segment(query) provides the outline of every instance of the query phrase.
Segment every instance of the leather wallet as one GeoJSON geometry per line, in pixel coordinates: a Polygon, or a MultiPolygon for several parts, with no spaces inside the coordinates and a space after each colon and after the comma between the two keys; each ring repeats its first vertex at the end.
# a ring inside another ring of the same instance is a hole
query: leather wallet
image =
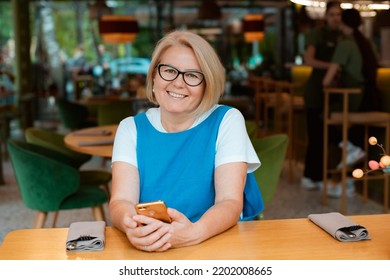
{"type": "Polygon", "coordinates": [[[68,233],[66,244],[66,250],[70,252],[83,251],[96,251],[104,249],[105,237],[105,225],[106,225],[104,221],[86,221],[84,222],[75,222],[71,224],[69,228],[68,233]]]}
{"type": "Polygon", "coordinates": [[[368,230],[363,226],[357,224],[343,215],[337,212],[330,212],[332,213],[314,214],[310,214],[308,217],[311,221],[334,237],[336,239],[343,242],[356,241],[371,239],[369,235],[368,230]]]}

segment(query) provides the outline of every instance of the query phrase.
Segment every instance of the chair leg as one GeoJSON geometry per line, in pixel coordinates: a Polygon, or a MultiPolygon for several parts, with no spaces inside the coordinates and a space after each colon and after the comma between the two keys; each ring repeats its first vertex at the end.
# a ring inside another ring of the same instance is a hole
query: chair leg
{"type": "Polygon", "coordinates": [[[34,223],[34,228],[43,228],[47,217],[47,212],[37,212],[36,217],[34,223]]]}
{"type": "Polygon", "coordinates": [[[293,117],[293,100],[292,95],[290,98],[288,110],[288,127],[287,132],[289,137],[288,152],[287,152],[289,160],[288,161],[288,166],[289,164],[288,171],[288,182],[292,184],[293,178],[293,171],[292,171],[295,158],[294,155],[294,141],[293,126],[294,122],[293,117]]]}
{"type": "Polygon", "coordinates": [[[387,176],[385,176],[384,183],[384,213],[388,213],[389,205],[389,177],[387,176]]]}
{"type": "Polygon", "coordinates": [[[107,194],[110,199],[110,189],[109,184],[104,184],[103,187],[107,193],[107,194]]]}
{"type": "Polygon", "coordinates": [[[54,228],[56,227],[56,222],[58,217],[59,211],[57,211],[53,213],[53,217],[51,227],[54,228]]]}
{"type": "Polygon", "coordinates": [[[94,206],[96,207],[92,207],[93,215],[96,221],[105,221],[105,217],[104,213],[103,206],[94,206]]]}
{"type": "MultiPolygon", "coordinates": [[[[363,183],[363,198],[364,202],[367,202],[368,198],[368,177],[366,176],[364,176],[363,183]]],[[[368,126],[365,126],[364,133],[364,139],[367,140],[368,138],[368,126]]],[[[366,153],[367,156],[368,154],[368,141],[365,141],[364,144],[364,150],[366,153]]],[[[368,168],[367,164],[365,161],[364,168],[366,169],[368,168]]]]}

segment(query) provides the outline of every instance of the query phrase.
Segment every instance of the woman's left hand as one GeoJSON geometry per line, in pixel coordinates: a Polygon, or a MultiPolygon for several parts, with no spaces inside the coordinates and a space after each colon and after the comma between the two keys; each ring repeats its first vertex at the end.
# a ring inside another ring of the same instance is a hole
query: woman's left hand
{"type": "Polygon", "coordinates": [[[141,250],[151,252],[160,252],[168,250],[171,246],[171,243],[169,241],[172,235],[172,229],[171,225],[155,219],[142,215],[136,215],[132,217],[139,225],[137,228],[133,229],[133,234],[131,242],[135,247],[141,250]]]}
{"type": "Polygon", "coordinates": [[[173,231],[173,233],[169,241],[172,247],[175,248],[193,245],[198,243],[200,243],[196,241],[199,239],[199,231],[196,225],[189,220],[184,214],[172,208],[168,208],[168,213],[172,220],[171,224],[173,231]]]}
{"type": "Polygon", "coordinates": [[[170,248],[178,248],[198,244],[200,239],[200,232],[196,224],[191,222],[184,214],[172,208],[168,208],[168,213],[172,220],[171,225],[158,220],[142,215],[134,215],[132,219],[141,225],[135,229],[137,237],[132,239],[132,244],[139,249],[145,251],[153,251],[160,252],[168,250],[170,248]]]}

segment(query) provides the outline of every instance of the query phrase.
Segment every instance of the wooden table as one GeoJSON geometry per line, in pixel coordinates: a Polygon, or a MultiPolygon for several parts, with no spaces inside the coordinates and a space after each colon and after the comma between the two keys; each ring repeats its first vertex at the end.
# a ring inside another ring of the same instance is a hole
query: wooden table
{"type": "Polygon", "coordinates": [[[242,222],[229,230],[198,245],[177,249],[171,249],[162,253],[151,253],[140,251],[132,247],[123,233],[112,227],[106,227],[106,242],[104,251],[90,252],[80,252],[66,253],[65,246],[68,228],[42,229],[24,229],[11,232],[6,236],[0,249],[0,259],[16,259],[65,260],[81,259],[96,260],[127,259],[150,260],[156,259],[169,260],[217,260],[236,259],[257,260],[261,259],[282,260],[292,259],[303,260],[313,259],[317,260],[358,259],[390,260],[390,214],[381,214],[379,215],[353,216],[349,218],[367,228],[372,239],[358,242],[341,242],[334,239],[327,233],[306,218],[299,219],[269,220],[242,222]]]}
{"type": "Polygon", "coordinates": [[[108,125],[106,126],[101,126],[82,129],[74,131],[66,135],[64,139],[65,145],[71,149],[78,152],[92,155],[105,157],[110,158],[112,155],[113,142],[118,125],[108,125]],[[111,144],[101,145],[96,145],[84,146],[79,144],[86,142],[90,142],[99,141],[101,140],[111,140],[111,144]],[[94,135],[95,133],[97,134],[100,132],[106,130],[112,133],[109,135],[94,135]]]}

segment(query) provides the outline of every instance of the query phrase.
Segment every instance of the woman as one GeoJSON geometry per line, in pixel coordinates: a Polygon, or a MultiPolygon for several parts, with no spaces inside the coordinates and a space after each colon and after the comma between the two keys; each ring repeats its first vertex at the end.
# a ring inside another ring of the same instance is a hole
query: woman
{"type": "Polygon", "coordinates": [[[328,67],[339,38],[341,34],[338,28],[341,21],[342,10],[338,1],[329,1],[327,5],[325,16],[325,20],[326,24],[322,27],[313,29],[311,33],[308,37],[306,51],[304,57],[305,64],[314,67],[308,80],[304,95],[307,127],[307,147],[305,159],[304,173],[301,182],[301,186],[306,189],[316,189],[321,187],[323,172],[323,161],[322,157],[323,145],[323,100],[322,81],[328,67]]]}
{"type": "Polygon", "coordinates": [[[185,31],[173,31],[159,41],[152,56],[151,66],[148,72],[146,90],[147,97],[158,106],[136,116],[127,118],[120,123],[115,140],[112,161],[112,196],[109,204],[112,224],[125,233],[135,248],[147,251],[164,251],[168,249],[197,244],[235,225],[240,216],[244,219],[251,219],[261,212],[263,208],[262,198],[252,172],[259,167],[260,162],[246,132],[244,118],[237,109],[216,105],[224,90],[225,71],[214,50],[201,36],[185,31]],[[138,202],[147,202],[155,200],[164,200],[168,206],[168,213],[173,223],[164,223],[155,219],[141,215],[136,215],[134,207],[138,202]]]}
{"type": "MultiPolygon", "coordinates": [[[[369,104],[375,99],[370,97],[372,88],[365,90],[365,86],[369,87],[376,81],[372,81],[370,77],[376,76],[376,66],[372,69],[369,65],[376,64],[375,56],[372,50],[369,53],[367,48],[371,48],[367,39],[358,30],[361,20],[359,12],[355,9],[348,9],[343,11],[342,16],[342,23],[340,26],[343,36],[339,42],[335,51],[330,65],[323,80],[323,87],[335,85],[348,88],[361,88],[365,94],[351,95],[348,98],[348,106],[349,111],[354,112],[362,111],[362,105],[367,106],[364,108],[369,108],[369,104]],[[374,74],[368,74],[364,77],[363,75],[367,69],[365,67],[375,72],[374,74]],[[361,103],[365,95],[367,95],[365,102],[366,104],[361,103]]],[[[351,127],[349,133],[349,140],[347,144],[347,152],[346,165],[351,166],[365,158],[365,153],[362,148],[364,145],[364,131],[362,127],[351,127]]],[[[333,137],[330,141],[336,144],[340,141],[342,137],[340,131],[333,128],[332,131],[333,137]]],[[[331,105],[331,110],[342,111],[342,101],[335,99],[331,105]]],[[[342,142],[340,142],[338,147],[342,147],[342,142]]],[[[339,163],[338,168],[341,168],[342,163],[339,163]]],[[[336,184],[336,188],[339,188],[336,184]]]]}
{"type": "Polygon", "coordinates": [[[339,43],[333,56],[331,64],[323,81],[323,86],[329,86],[333,84],[338,72],[342,73],[341,74],[342,85],[346,87],[361,87],[364,93],[363,96],[359,96],[354,102],[352,109],[354,111],[364,111],[377,109],[378,103],[376,88],[376,77],[378,65],[376,56],[374,52],[371,44],[358,29],[361,24],[361,17],[359,11],[355,9],[348,9],[343,11],[342,16],[342,23],[340,29],[344,35],[342,39],[339,43]],[[360,102],[363,97],[364,102],[360,102]]]}
{"type": "MultiPolygon", "coordinates": [[[[363,88],[364,80],[362,74],[363,60],[358,46],[353,36],[354,29],[350,26],[349,21],[352,14],[350,10],[345,10],[342,15],[342,24],[340,25],[340,29],[344,35],[341,38],[336,48],[329,66],[323,81],[323,86],[325,87],[335,85],[348,88],[355,87],[363,88]]],[[[351,107],[349,107],[350,111],[359,111],[361,100],[361,95],[356,95],[349,98],[351,107]]]]}

